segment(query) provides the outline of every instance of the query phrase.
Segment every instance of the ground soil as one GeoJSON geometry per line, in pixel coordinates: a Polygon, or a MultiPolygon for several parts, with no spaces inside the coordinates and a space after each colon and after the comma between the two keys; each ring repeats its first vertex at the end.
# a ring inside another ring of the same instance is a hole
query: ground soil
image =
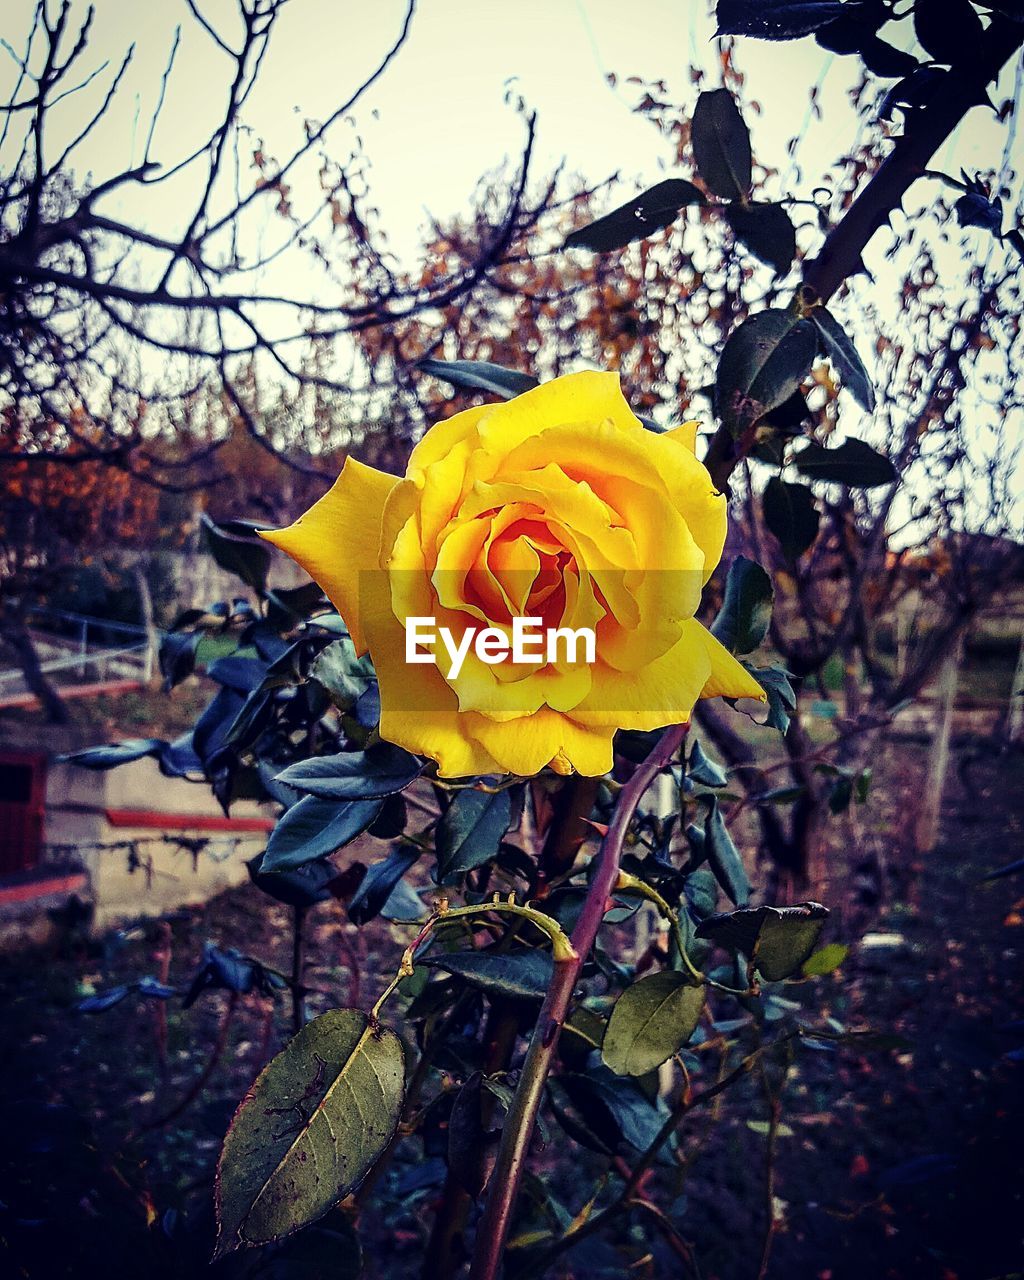
{"type": "MultiPolygon", "coordinates": [[[[923,765],[920,747],[896,742],[878,763],[874,805],[835,830],[834,881],[845,902],[832,927],[854,946],[838,974],[793,988],[793,997],[850,1027],[870,1027],[901,1038],[882,1051],[801,1052],[788,1078],[774,1168],[774,1232],[768,1277],[994,1280],[1024,1267],[1024,1158],[1021,963],[1024,934],[1024,876],[982,882],[983,875],[1019,856],[1024,818],[1021,757],[966,743],[955,753],[937,850],[916,862],[904,852],[906,820],[919,791],[923,765]],[[882,857],[883,906],[857,905],[864,839],[882,857]],[[883,946],[857,944],[864,930],[896,936],[883,946]]],[[[102,1014],[72,1012],[81,995],[157,971],[158,932],[149,925],[139,933],[87,942],[70,934],[59,946],[0,959],[4,1006],[0,1077],[6,1161],[0,1161],[0,1274],[32,1277],[205,1276],[211,1235],[212,1174],[221,1138],[233,1108],[261,1063],[290,1034],[288,1001],[252,996],[240,1000],[225,1033],[225,1051],[196,1100],[179,1117],[160,1123],[189,1093],[228,1014],[226,995],[210,991],[188,1010],[131,996],[102,1014]],[[166,1063],[160,1060],[160,1010],[167,1016],[166,1063]]],[[[697,1157],[673,1212],[706,1280],[753,1280],[759,1273],[766,1219],[764,1104],[753,1085],[746,1093],[727,1096],[711,1129],[697,1113],[682,1131],[682,1150],[697,1157]]],[[[393,969],[403,934],[378,921],[357,932],[331,903],[310,918],[312,1012],[340,1003],[367,1006],[393,969]]],[[[170,982],[186,987],[208,938],[289,970],[291,911],[244,887],[174,919],[170,982]]],[[[368,1276],[415,1276],[433,1192],[414,1186],[422,1152],[411,1151],[405,1168],[407,1212],[383,1225],[368,1206],[360,1223],[368,1276]]],[[[357,1248],[341,1233],[334,1266],[325,1271],[294,1256],[220,1264],[218,1275],[351,1276],[357,1248]]],[[[572,1213],[584,1202],[583,1179],[558,1167],[556,1144],[536,1157],[572,1213]]],[[[580,1247],[551,1274],[593,1276],[611,1273],[606,1254],[580,1247]]],[[[656,1248],[653,1261],[627,1274],[668,1275],[656,1248]]]]}

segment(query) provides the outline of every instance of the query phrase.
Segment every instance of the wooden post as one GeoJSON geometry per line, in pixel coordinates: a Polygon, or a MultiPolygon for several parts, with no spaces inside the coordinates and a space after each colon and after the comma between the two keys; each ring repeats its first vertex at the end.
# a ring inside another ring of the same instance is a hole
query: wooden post
{"type": "Polygon", "coordinates": [[[133,576],[136,587],[142,621],[146,634],[146,649],[143,674],[147,683],[152,679],[159,647],[159,637],[155,624],[152,597],[144,567],[141,561],[136,561],[133,567],[133,576]]]}
{"type": "Polygon", "coordinates": [[[915,847],[918,853],[931,852],[937,841],[943,791],[948,765],[951,733],[964,640],[962,632],[952,644],[940,670],[937,684],[938,706],[938,721],[930,753],[925,790],[915,828],[915,847]]]}
{"type": "Polygon", "coordinates": [[[1012,743],[1024,741],[1024,631],[1022,631],[1021,640],[1016,667],[1011,686],[1007,722],[1007,740],[1012,743]]]}

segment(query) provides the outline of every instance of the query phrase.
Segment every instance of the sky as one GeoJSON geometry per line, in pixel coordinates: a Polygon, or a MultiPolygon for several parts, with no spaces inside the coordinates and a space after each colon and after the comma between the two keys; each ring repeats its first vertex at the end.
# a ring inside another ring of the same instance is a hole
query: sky
{"type": "MultiPolygon", "coordinates": [[[[624,198],[640,184],[658,181],[670,159],[664,138],[631,110],[637,91],[627,77],[667,81],[670,96],[683,103],[696,98],[688,67],[698,64],[716,85],[718,47],[704,0],[517,0],[419,0],[408,40],[383,76],[330,136],[334,153],[342,157],[358,135],[372,163],[372,190],[394,247],[403,256],[413,252],[428,213],[443,216],[467,208],[478,177],[520,154],[523,124],[506,100],[512,90],[539,116],[535,166],[538,175],[562,162],[592,182],[620,172],[621,184],[608,198],[624,198]]],[[[181,44],[151,154],[168,165],[206,138],[224,100],[229,62],[192,19],[183,0],[141,5],[132,0],[99,0],[86,70],[109,58],[108,72],[60,107],[49,143],[58,148],[100,97],[127,44],[136,42],[135,57],[122,83],[121,102],[77,153],[77,166],[98,176],[139,159],[175,28],[181,25],[181,44]]],[[[405,0],[291,0],[279,19],[270,50],[244,116],[269,153],[284,156],[300,135],[304,118],[322,119],[366,77],[394,41],[405,12],[405,0]]],[[[847,98],[857,61],[828,54],[808,39],[792,42],[741,41],[738,58],[761,114],[750,117],[756,147],[767,162],[784,165],[784,140],[803,132],[800,156],[808,195],[829,162],[854,141],[859,123],[847,98]],[[825,122],[809,118],[806,90],[820,81],[825,122]]],[[[939,159],[955,166],[990,168],[1003,153],[1008,130],[977,108],[939,159]]],[[[199,0],[203,15],[230,42],[238,37],[235,0],[199,0]]],[[[7,0],[3,30],[17,49],[32,12],[32,0],[7,0]]],[[[157,186],[145,214],[165,224],[177,198],[172,184],[157,186]]],[[[16,71],[11,58],[0,59],[0,89],[16,71]]],[[[180,211],[187,212],[186,187],[181,185],[180,211]]]]}
{"type": "MultiPolygon", "coordinates": [[[[593,184],[619,173],[606,198],[610,206],[675,170],[666,139],[632,110],[638,90],[628,77],[666,81],[670,101],[696,102],[690,65],[704,69],[707,88],[720,83],[718,44],[705,0],[462,0],[419,0],[408,39],[380,79],[328,136],[329,150],[342,161],[358,142],[371,163],[370,188],[394,252],[411,267],[427,220],[467,211],[480,175],[514,165],[523,148],[523,122],[508,100],[519,95],[538,118],[534,171],[539,179],[560,163],[593,184]]],[[[137,46],[114,109],[73,156],[77,171],[96,180],[139,161],[176,27],[181,27],[180,47],[150,151],[168,167],[206,139],[224,106],[230,62],[192,18],[184,0],[98,0],[90,48],[81,65],[84,73],[109,59],[107,70],[57,109],[46,142],[53,155],[64,146],[99,101],[129,42],[137,46]]],[[[307,119],[323,119],[374,70],[401,30],[406,0],[289,0],[245,112],[253,145],[278,158],[291,154],[307,119]]],[[[776,193],[809,197],[835,159],[852,147],[862,126],[848,97],[859,64],[823,51],[810,39],[775,44],[747,39],[738,42],[737,63],[746,74],[755,155],[783,171],[776,193]],[[800,134],[799,172],[787,163],[785,140],[800,134]],[[816,120],[807,106],[810,86],[818,84],[824,119],[816,120]]],[[[1024,132],[976,107],[932,163],[946,171],[1000,169],[1009,181],[1007,209],[1021,208],[1024,132]]],[[[131,187],[103,207],[159,231],[183,230],[196,195],[189,173],[141,192],[131,187]]],[[[866,257],[878,280],[858,279],[850,292],[853,315],[864,301],[884,302],[898,276],[884,258],[892,237],[878,233],[866,257]]],[[[307,260],[280,258],[271,285],[327,300],[331,286],[307,260]]],[[[236,0],[196,0],[205,18],[230,43],[238,39],[236,0]]],[[[3,33],[18,50],[30,23],[34,0],[6,0],[3,33]]],[[[322,199],[312,167],[293,181],[292,199],[299,214],[322,199]]],[[[284,228],[266,202],[250,230],[265,248],[277,244],[284,228]]],[[[906,216],[938,196],[937,184],[922,180],[912,191],[906,216]]],[[[967,234],[967,252],[992,257],[993,243],[982,230],[967,234]]],[[[1020,67],[1009,67],[994,96],[998,103],[1020,87],[1020,67]]],[[[13,83],[14,61],[0,50],[0,93],[13,83]]],[[[906,23],[885,33],[905,46],[911,38],[906,23]]],[[[961,270],[959,241],[941,250],[961,270]]],[[[85,14],[83,0],[72,0],[75,15],[85,14]]],[[[9,143],[0,165],[13,162],[9,143]]]]}

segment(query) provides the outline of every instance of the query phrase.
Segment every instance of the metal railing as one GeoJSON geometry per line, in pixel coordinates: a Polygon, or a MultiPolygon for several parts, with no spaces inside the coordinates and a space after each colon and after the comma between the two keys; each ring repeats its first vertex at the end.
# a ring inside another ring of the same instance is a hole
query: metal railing
{"type": "MultiPolygon", "coordinates": [[[[81,680],[93,669],[99,682],[110,678],[111,674],[137,676],[147,681],[154,675],[156,659],[155,647],[150,645],[146,627],[58,609],[38,608],[29,616],[34,630],[44,632],[45,643],[67,650],[73,646],[74,651],[41,660],[40,667],[44,674],[72,672],[81,680]],[[97,633],[141,638],[132,643],[112,646],[96,640],[97,633]],[[56,622],[73,626],[76,634],[56,633],[47,629],[46,624],[56,622]]],[[[23,679],[21,668],[0,671],[0,688],[23,679]]]]}

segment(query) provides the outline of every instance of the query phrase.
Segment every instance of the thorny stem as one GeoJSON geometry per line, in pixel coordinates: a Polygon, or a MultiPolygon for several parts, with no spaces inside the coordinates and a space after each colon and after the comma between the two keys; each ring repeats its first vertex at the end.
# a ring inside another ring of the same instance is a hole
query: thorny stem
{"type": "Polygon", "coordinates": [[[758,996],[760,990],[753,981],[747,988],[731,987],[712,978],[696,967],[688,953],[679,915],[657,890],[630,874],[620,871],[616,884],[617,889],[633,892],[654,904],[670,925],[676,945],[685,969],[696,982],[731,995],[746,997],[758,996]]]}
{"type": "Polygon", "coordinates": [[[600,1229],[621,1212],[637,1202],[636,1194],[645,1175],[653,1165],[661,1150],[687,1114],[713,1100],[739,1080],[747,1075],[761,1056],[776,1046],[799,1036],[799,1032],[793,1031],[770,1045],[760,1047],[742,1061],[729,1073],[694,1097],[687,1090],[673,1108],[653,1141],[643,1153],[616,1199],[603,1210],[557,1240],[520,1274],[520,1280],[543,1273],[557,1257],[600,1229]]]}
{"type": "Polygon", "coordinates": [[[230,1030],[238,1005],[239,995],[237,991],[232,991],[218,1030],[217,1037],[204,1067],[180,1101],[169,1111],[141,1126],[143,1132],[163,1127],[179,1117],[199,1096],[215,1070],[227,1046],[230,1030]]]}
{"type": "Polygon", "coordinates": [[[306,907],[296,905],[293,910],[292,961],[291,987],[292,997],[292,1032],[297,1035],[302,1029],[306,1021],[305,998],[305,990],[303,984],[305,929],[306,907]]]}
{"type": "Polygon", "coordinates": [[[496,1164],[489,1183],[489,1192],[478,1230],[470,1280],[496,1280],[545,1084],[578,978],[595,940],[617,880],[624,841],[636,807],[652,781],[675,754],[685,737],[689,725],[669,727],[620,793],[571,942],[572,954],[556,955],[553,978],[532,1035],[519,1082],[503,1128],[496,1164]]]}

